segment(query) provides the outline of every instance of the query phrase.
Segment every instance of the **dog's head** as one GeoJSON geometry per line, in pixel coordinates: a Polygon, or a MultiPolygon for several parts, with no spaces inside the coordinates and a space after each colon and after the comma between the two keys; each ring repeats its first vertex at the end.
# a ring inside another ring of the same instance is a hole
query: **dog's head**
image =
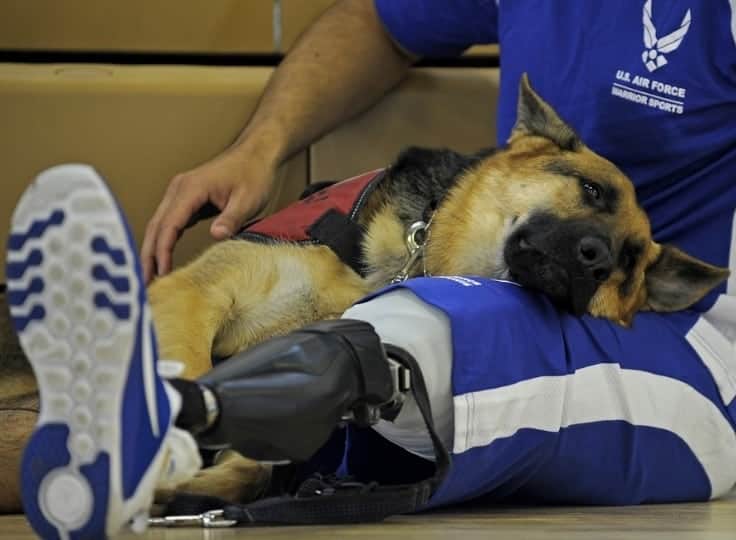
{"type": "Polygon", "coordinates": [[[473,188],[456,196],[467,209],[459,218],[476,235],[493,234],[494,238],[475,238],[470,244],[459,238],[454,241],[454,257],[466,257],[469,265],[458,270],[471,273],[486,240],[496,245],[501,244],[490,274],[510,278],[525,286],[544,292],[558,304],[576,314],[588,313],[628,325],[637,310],[676,311],[692,305],[727,277],[729,271],[702,262],[673,247],[653,242],[648,218],[637,202],[633,184],[617,167],[588,148],[550,106],[537,95],[524,75],[521,82],[517,121],[505,149],[483,161],[469,173],[475,179],[473,188]]]}

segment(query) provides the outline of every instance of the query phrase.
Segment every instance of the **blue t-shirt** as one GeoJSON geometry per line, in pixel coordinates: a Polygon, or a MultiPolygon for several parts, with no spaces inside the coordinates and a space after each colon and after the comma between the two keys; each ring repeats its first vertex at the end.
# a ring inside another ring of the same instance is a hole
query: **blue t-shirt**
{"type": "MultiPolygon", "coordinates": [[[[649,215],[656,241],[671,243],[713,264],[729,267],[736,194],[736,0],[573,0],[554,2],[542,0],[375,0],[379,15],[391,35],[406,49],[420,56],[455,56],[473,44],[499,42],[501,50],[501,85],[498,109],[498,143],[506,141],[515,122],[519,79],[527,71],[533,86],[579,134],[589,147],[617,164],[635,182],[640,202],[649,215]]],[[[697,306],[707,309],[725,289],[725,284],[697,306]]]]}

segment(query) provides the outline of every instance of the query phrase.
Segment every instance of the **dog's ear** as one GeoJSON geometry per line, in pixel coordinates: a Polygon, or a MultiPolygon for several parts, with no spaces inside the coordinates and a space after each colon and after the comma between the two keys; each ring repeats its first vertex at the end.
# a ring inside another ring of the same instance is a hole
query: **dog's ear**
{"type": "Polygon", "coordinates": [[[645,279],[647,298],[644,309],[662,312],[676,311],[688,308],[729,277],[729,269],[713,266],[689,255],[675,247],[664,245],[661,249],[659,256],[646,270],[645,279]]]}
{"type": "Polygon", "coordinates": [[[534,91],[529,82],[528,76],[525,72],[520,79],[519,96],[517,111],[517,120],[508,142],[519,136],[526,135],[542,136],[551,140],[564,150],[574,151],[583,145],[573,129],[564,122],[549,104],[548,104],[534,91]]]}

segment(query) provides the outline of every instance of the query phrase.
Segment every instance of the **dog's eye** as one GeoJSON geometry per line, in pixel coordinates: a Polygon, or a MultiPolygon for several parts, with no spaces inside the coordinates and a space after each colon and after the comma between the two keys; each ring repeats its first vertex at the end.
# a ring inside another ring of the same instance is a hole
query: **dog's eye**
{"type": "Polygon", "coordinates": [[[599,200],[601,196],[601,189],[599,185],[595,183],[591,182],[583,182],[582,187],[590,197],[596,200],[599,200]]]}

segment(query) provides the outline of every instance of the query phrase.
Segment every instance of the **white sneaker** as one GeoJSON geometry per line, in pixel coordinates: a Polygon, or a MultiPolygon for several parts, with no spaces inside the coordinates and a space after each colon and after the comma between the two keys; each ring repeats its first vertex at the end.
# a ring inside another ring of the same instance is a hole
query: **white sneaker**
{"type": "Polygon", "coordinates": [[[136,248],[123,213],[105,183],[91,167],[84,165],[62,165],[43,172],[24,193],[14,213],[7,257],[8,299],[14,324],[24,350],[33,367],[40,390],[41,408],[37,426],[25,449],[22,465],[22,495],[27,518],[39,536],[49,539],[98,539],[114,535],[135,519],[139,523],[152,502],[154,489],[171,457],[164,442],[178,410],[157,372],[157,345],[136,248]]]}

